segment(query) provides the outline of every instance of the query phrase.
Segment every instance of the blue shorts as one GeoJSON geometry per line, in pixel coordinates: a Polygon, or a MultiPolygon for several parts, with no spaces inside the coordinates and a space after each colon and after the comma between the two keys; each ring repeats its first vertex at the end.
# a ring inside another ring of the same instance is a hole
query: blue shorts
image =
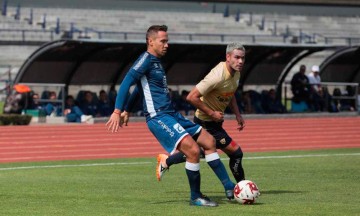
{"type": "Polygon", "coordinates": [[[174,153],[180,141],[187,135],[193,136],[197,134],[201,131],[202,127],[194,123],[177,112],[173,113],[165,113],[159,114],[147,121],[148,127],[153,134],[157,139],[166,151],[171,154],[174,153]]]}

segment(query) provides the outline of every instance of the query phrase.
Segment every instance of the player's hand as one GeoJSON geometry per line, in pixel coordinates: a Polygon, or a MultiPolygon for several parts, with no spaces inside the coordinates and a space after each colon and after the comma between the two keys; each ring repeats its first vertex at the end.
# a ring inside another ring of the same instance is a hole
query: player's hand
{"type": "Polygon", "coordinates": [[[120,126],[121,128],[124,123],[126,127],[127,126],[128,126],[129,117],[129,113],[127,111],[123,111],[120,116],[120,126]]]}
{"type": "Polygon", "coordinates": [[[218,111],[214,111],[211,115],[211,117],[214,121],[219,122],[223,121],[224,119],[224,115],[223,113],[218,111]]]}
{"type": "Polygon", "coordinates": [[[120,124],[121,120],[121,118],[120,114],[114,112],[110,117],[107,123],[106,122],[106,126],[107,126],[109,131],[113,132],[117,132],[120,126],[121,128],[122,126],[122,124],[120,124]]]}
{"type": "Polygon", "coordinates": [[[242,131],[245,127],[245,122],[243,118],[241,117],[243,116],[238,116],[236,117],[238,124],[238,128],[236,128],[240,131],[242,131]]]}

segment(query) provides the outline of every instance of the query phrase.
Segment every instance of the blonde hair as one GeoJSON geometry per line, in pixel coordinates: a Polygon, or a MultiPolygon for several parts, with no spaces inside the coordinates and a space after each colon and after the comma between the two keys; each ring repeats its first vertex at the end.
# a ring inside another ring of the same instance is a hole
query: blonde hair
{"type": "Polygon", "coordinates": [[[238,49],[236,50],[241,50],[245,52],[245,48],[244,47],[241,43],[235,42],[231,43],[228,44],[226,49],[226,53],[231,53],[232,51],[238,49]]]}

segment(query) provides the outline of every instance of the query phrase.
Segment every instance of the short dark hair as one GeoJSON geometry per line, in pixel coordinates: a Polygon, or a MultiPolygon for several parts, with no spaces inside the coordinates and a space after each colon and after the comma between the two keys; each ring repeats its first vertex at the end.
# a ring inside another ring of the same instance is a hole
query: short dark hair
{"type": "Polygon", "coordinates": [[[146,34],[146,43],[148,43],[148,39],[150,36],[151,35],[155,33],[159,33],[157,32],[162,31],[167,32],[168,27],[165,25],[153,25],[149,27],[146,34]]]}

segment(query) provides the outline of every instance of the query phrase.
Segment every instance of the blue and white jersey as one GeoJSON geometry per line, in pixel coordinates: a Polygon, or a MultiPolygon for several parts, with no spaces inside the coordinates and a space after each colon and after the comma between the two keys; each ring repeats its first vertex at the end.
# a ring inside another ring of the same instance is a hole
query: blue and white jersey
{"type": "Polygon", "coordinates": [[[175,112],[171,100],[167,84],[166,74],[161,64],[160,59],[154,56],[147,52],[144,52],[136,61],[126,75],[119,89],[118,94],[116,100],[115,108],[123,111],[126,104],[129,90],[132,85],[136,84],[139,92],[143,97],[143,107],[144,113],[147,118],[151,118],[162,112],[175,112]]]}

